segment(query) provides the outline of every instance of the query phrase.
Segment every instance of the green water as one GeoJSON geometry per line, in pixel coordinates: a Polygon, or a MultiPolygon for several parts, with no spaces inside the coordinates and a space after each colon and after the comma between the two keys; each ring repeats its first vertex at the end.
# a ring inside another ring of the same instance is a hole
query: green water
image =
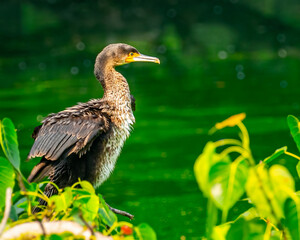
{"type": "MultiPolygon", "coordinates": [[[[125,145],[112,175],[98,190],[110,205],[127,211],[135,215],[134,224],[148,222],[156,231],[159,239],[179,239],[182,235],[189,239],[199,239],[204,232],[206,202],[198,188],[193,173],[193,164],[208,140],[235,135],[234,130],[227,130],[210,138],[207,134],[208,130],[217,122],[222,120],[233,114],[247,112],[246,125],[249,129],[253,153],[258,162],[278,148],[287,145],[290,151],[298,153],[289,133],[285,118],[289,114],[299,115],[300,110],[298,90],[300,70],[298,58],[288,57],[284,59],[272,54],[267,57],[260,57],[244,54],[242,59],[230,58],[226,60],[196,57],[179,63],[159,54],[151,54],[161,58],[161,65],[137,63],[117,68],[128,80],[132,93],[136,99],[136,122],[134,130],[125,145]]],[[[34,127],[49,113],[56,112],[74,104],[103,96],[101,86],[93,77],[93,59],[96,53],[86,56],[78,55],[50,60],[44,55],[32,56],[28,58],[5,58],[1,65],[0,117],[10,117],[17,127],[21,152],[23,173],[27,176],[38,160],[24,162],[33,142],[30,136],[34,127]]],[[[231,216],[243,210],[244,204],[240,203],[231,211],[231,216]]]]}

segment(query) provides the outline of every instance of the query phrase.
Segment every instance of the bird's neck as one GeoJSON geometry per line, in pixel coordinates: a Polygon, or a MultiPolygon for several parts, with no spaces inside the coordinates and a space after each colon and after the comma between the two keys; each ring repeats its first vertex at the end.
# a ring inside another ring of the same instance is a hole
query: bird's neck
{"type": "Polygon", "coordinates": [[[103,100],[104,99],[108,100],[111,102],[115,102],[120,106],[125,104],[125,106],[131,106],[131,102],[130,91],[129,86],[126,80],[123,76],[123,75],[116,71],[113,66],[106,65],[106,66],[101,68],[97,71],[95,68],[95,74],[97,78],[101,84],[104,90],[103,100]]]}

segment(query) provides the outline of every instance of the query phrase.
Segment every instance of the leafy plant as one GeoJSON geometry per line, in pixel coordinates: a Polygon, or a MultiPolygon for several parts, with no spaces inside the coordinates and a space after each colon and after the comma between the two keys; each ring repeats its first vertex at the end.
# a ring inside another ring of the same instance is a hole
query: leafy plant
{"type": "Polygon", "coordinates": [[[43,231],[39,234],[35,232],[35,239],[88,239],[88,236],[100,234],[103,236],[113,236],[114,239],[156,239],[156,235],[150,226],[144,223],[137,226],[127,222],[122,221],[118,221],[117,217],[108,207],[101,195],[96,193],[92,185],[86,181],[80,181],[71,186],[64,189],[58,189],[58,194],[49,198],[44,194],[42,189],[49,181],[38,184],[33,182],[29,184],[23,176],[20,170],[20,159],[18,147],[17,135],[13,124],[10,119],[6,118],[0,122],[0,140],[2,148],[6,158],[0,156],[0,215],[2,218],[1,226],[6,226],[6,230],[3,234],[0,226],[0,235],[4,239],[19,231],[18,239],[26,239],[30,238],[33,230],[37,227],[37,231],[43,231]],[[41,207],[41,211],[32,215],[32,209],[38,206],[38,198],[47,202],[47,206],[41,207]],[[12,199],[4,196],[9,192],[7,189],[13,189],[15,185],[16,179],[20,189],[13,192],[12,199]],[[24,231],[24,224],[29,224],[24,231]],[[45,235],[45,228],[49,234],[45,235]],[[57,229],[64,229],[63,231],[57,229]],[[9,213],[8,217],[7,209],[9,213]]]}
{"type": "MultiPolygon", "coordinates": [[[[243,122],[246,115],[243,113],[231,117],[220,123],[217,123],[210,131],[211,134],[226,127],[237,127],[239,131],[239,135],[240,139],[224,139],[214,142],[208,142],[204,148],[202,153],[195,162],[194,169],[197,181],[200,189],[207,199],[206,239],[222,239],[226,240],[241,239],[245,240],[260,239],[267,240],[271,239],[296,240],[300,239],[300,196],[295,190],[295,182],[291,174],[285,166],[275,164],[277,159],[291,157],[300,160],[299,157],[287,151],[287,147],[283,147],[277,150],[273,154],[257,164],[253,157],[249,144],[250,143],[248,132],[243,122]],[[228,221],[228,212],[236,203],[242,199],[246,200],[250,203],[248,210],[241,214],[233,221],[228,221]],[[221,222],[218,221],[218,211],[221,211],[221,222]]],[[[299,120],[293,116],[288,116],[288,124],[292,135],[300,151],[300,127],[299,120]]],[[[300,166],[298,162],[297,167],[298,175],[300,172],[300,166]]]]}

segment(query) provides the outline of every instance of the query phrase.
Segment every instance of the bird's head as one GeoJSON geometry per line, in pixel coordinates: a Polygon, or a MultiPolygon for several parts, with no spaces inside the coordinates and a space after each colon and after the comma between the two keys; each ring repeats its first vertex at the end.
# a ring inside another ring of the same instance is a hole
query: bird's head
{"type": "Polygon", "coordinates": [[[113,66],[117,66],[130,63],[133,62],[149,62],[160,63],[159,59],[155,57],[147,56],[142,54],[135,48],[129,45],[121,43],[116,43],[118,44],[111,44],[104,48],[100,54],[99,53],[99,58],[101,55],[101,58],[106,60],[106,63],[113,66]]]}

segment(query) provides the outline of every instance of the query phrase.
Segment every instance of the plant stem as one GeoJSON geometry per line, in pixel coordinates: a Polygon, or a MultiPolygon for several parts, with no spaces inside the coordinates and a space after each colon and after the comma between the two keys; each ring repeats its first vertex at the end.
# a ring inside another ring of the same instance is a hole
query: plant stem
{"type": "Polygon", "coordinates": [[[106,203],[106,204],[109,208],[110,210],[116,214],[117,214],[127,217],[128,217],[131,221],[134,217],[135,216],[127,212],[117,209],[114,208],[110,206],[106,203]]]}
{"type": "Polygon", "coordinates": [[[272,226],[268,221],[267,224],[266,231],[265,231],[263,240],[269,240],[270,238],[272,226]]]}
{"type": "Polygon", "coordinates": [[[292,153],[286,151],[285,154],[297,159],[300,160],[300,157],[292,153]]]}
{"type": "Polygon", "coordinates": [[[249,146],[250,145],[249,136],[247,129],[243,123],[244,122],[240,122],[236,125],[240,128],[242,134],[242,138],[241,138],[243,145],[244,148],[250,151],[249,146]]]}
{"type": "Polygon", "coordinates": [[[242,148],[242,144],[241,141],[234,139],[222,139],[220,140],[219,140],[215,142],[214,143],[216,147],[218,147],[228,145],[232,145],[241,146],[242,148]]]}
{"type": "Polygon", "coordinates": [[[223,150],[220,154],[220,159],[224,158],[225,156],[231,154],[229,153],[235,152],[240,153],[243,157],[248,159],[250,155],[250,153],[246,150],[241,147],[237,146],[233,146],[229,147],[223,150]]]}
{"type": "Polygon", "coordinates": [[[82,221],[87,227],[89,230],[92,236],[93,235],[94,237],[95,234],[93,229],[86,221],[83,217],[83,215],[81,211],[79,212],[79,216],[82,221]]]}
{"type": "Polygon", "coordinates": [[[217,220],[217,216],[218,212],[216,207],[211,199],[208,199],[207,205],[207,209],[206,226],[206,236],[208,240],[212,239],[212,237],[213,229],[216,224],[217,220]]]}

